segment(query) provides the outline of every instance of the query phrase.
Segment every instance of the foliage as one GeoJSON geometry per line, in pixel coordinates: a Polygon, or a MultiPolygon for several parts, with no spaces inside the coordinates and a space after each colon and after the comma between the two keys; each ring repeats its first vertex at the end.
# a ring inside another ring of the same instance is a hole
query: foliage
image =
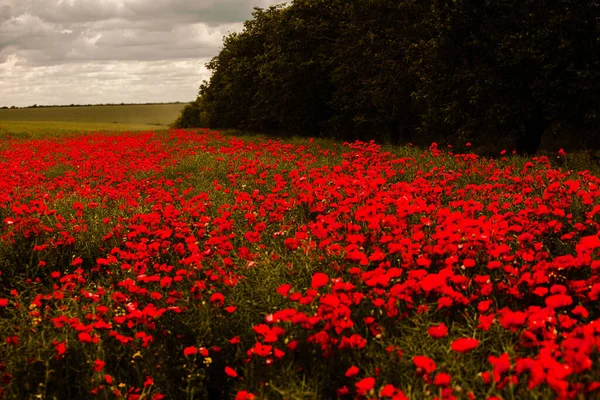
{"type": "Polygon", "coordinates": [[[600,87],[600,6],[596,0],[572,1],[568,0],[552,1],[482,1],[459,0],[455,1],[432,2],[421,16],[422,35],[414,42],[410,52],[411,66],[421,81],[414,95],[423,107],[424,124],[433,131],[445,126],[448,133],[457,133],[467,140],[485,134],[496,138],[508,135],[517,138],[517,151],[533,153],[539,147],[543,134],[553,125],[559,123],[582,129],[586,127],[591,136],[581,144],[592,145],[600,140],[598,128],[598,110],[600,87]]]}
{"type": "Polygon", "coordinates": [[[200,104],[202,101],[200,97],[194,101],[190,103],[185,105],[181,111],[178,117],[171,125],[175,127],[186,129],[187,128],[194,128],[206,126],[206,121],[201,108],[200,104]]]}
{"type": "Polygon", "coordinates": [[[552,130],[571,138],[573,132],[580,132],[579,146],[588,146],[598,142],[598,110],[600,87],[600,7],[597,0],[523,1],[432,1],[296,0],[287,5],[255,10],[252,19],[246,22],[244,31],[226,36],[222,51],[207,66],[212,72],[211,79],[201,85],[198,104],[209,127],[260,130],[316,136],[323,135],[349,139],[376,139],[383,142],[450,140],[494,141],[516,139],[519,152],[531,152],[537,149],[544,134],[552,130]]]}

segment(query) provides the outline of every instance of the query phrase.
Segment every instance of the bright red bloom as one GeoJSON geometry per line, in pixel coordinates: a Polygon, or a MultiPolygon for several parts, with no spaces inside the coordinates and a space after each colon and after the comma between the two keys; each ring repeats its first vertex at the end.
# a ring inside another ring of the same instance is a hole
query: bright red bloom
{"type": "Polygon", "coordinates": [[[488,361],[493,365],[493,369],[494,379],[496,383],[500,382],[502,374],[510,370],[510,359],[508,353],[503,353],[500,357],[496,357],[492,355],[488,357],[488,361]]]}
{"type": "Polygon", "coordinates": [[[442,338],[448,335],[448,330],[445,324],[443,323],[438,324],[440,325],[433,326],[429,328],[428,329],[428,334],[432,337],[436,339],[442,338]]]}
{"type": "Polygon", "coordinates": [[[452,342],[451,347],[452,350],[456,352],[464,353],[468,352],[472,350],[478,346],[479,342],[477,339],[471,338],[459,338],[452,342]]]}
{"type": "Polygon", "coordinates": [[[376,381],[374,377],[368,377],[363,379],[356,383],[355,384],[357,391],[358,395],[364,395],[368,392],[373,389],[376,381]]]}
{"type": "Polygon", "coordinates": [[[102,370],[104,368],[105,364],[105,362],[101,360],[97,359],[96,361],[95,359],[93,370],[97,372],[102,370]]]}
{"type": "Polygon", "coordinates": [[[311,283],[311,287],[314,289],[317,289],[324,286],[328,284],[329,280],[329,277],[324,273],[318,272],[313,275],[311,283]]]}
{"type": "Polygon", "coordinates": [[[66,351],[66,343],[64,342],[60,342],[62,343],[55,342],[54,345],[57,352],[56,358],[59,359],[66,351]]]}
{"type": "Polygon", "coordinates": [[[381,389],[379,395],[382,397],[392,397],[397,390],[392,384],[387,384],[381,389]]]}
{"type": "Polygon", "coordinates": [[[210,298],[210,300],[211,302],[220,306],[222,306],[224,302],[224,295],[221,293],[213,293],[210,298]]]}
{"type": "Polygon", "coordinates": [[[467,268],[473,268],[476,264],[475,260],[468,258],[463,261],[463,265],[467,268]]]}
{"type": "Polygon", "coordinates": [[[232,378],[236,378],[238,375],[236,371],[232,368],[228,366],[226,366],[224,370],[227,376],[228,376],[232,378]]]}
{"type": "MultiPolygon", "coordinates": [[[[204,357],[208,357],[209,355],[209,350],[203,347],[199,347],[201,348],[198,348],[198,353],[204,357]]],[[[213,348],[214,350],[214,347],[213,348]]]]}
{"type": "Polygon", "coordinates": [[[244,237],[247,241],[251,243],[255,243],[260,242],[261,236],[260,238],[260,233],[254,231],[250,231],[245,233],[244,237]]]}
{"type": "Polygon", "coordinates": [[[287,297],[292,285],[290,284],[283,284],[277,289],[277,293],[283,296],[283,297],[287,297]]]}
{"type": "Polygon", "coordinates": [[[81,342],[86,343],[92,343],[93,339],[91,335],[89,333],[85,332],[81,332],[78,334],[78,338],[81,342]]]}
{"type": "Polygon", "coordinates": [[[430,374],[436,370],[436,363],[430,358],[426,356],[414,356],[413,358],[413,362],[416,367],[424,371],[428,374],[430,374]]]}
{"type": "Polygon", "coordinates": [[[446,277],[439,274],[429,274],[422,279],[420,283],[423,290],[429,292],[435,289],[438,289],[446,285],[446,277]]]}
{"type": "Polygon", "coordinates": [[[437,373],[434,379],[434,385],[439,386],[446,387],[450,385],[451,381],[451,376],[450,374],[441,372],[442,373],[437,373]]]}
{"type": "Polygon", "coordinates": [[[584,307],[580,305],[577,306],[572,309],[572,314],[580,316],[583,318],[588,318],[589,314],[588,310],[584,307]]]}
{"type": "Polygon", "coordinates": [[[195,346],[189,346],[184,349],[183,353],[186,357],[188,356],[197,354],[198,350],[195,346]]]}
{"type": "Polygon", "coordinates": [[[255,395],[244,390],[245,391],[240,391],[236,393],[236,395],[235,400],[255,400],[256,398],[256,396],[255,395]]]}
{"type": "Polygon", "coordinates": [[[150,376],[146,376],[145,380],[143,385],[144,385],[145,388],[149,387],[153,385],[154,385],[154,381],[152,377],[150,376]]]}
{"type": "Polygon", "coordinates": [[[226,311],[231,314],[231,313],[236,312],[234,311],[238,308],[235,306],[227,306],[226,308],[225,306],[225,311],[226,311]]]}
{"type": "Polygon", "coordinates": [[[491,327],[495,319],[495,315],[493,314],[483,315],[485,314],[480,314],[478,318],[479,322],[480,322],[477,326],[478,329],[481,329],[485,331],[488,331],[491,327]]]}
{"type": "Polygon", "coordinates": [[[555,294],[557,295],[553,295],[546,297],[545,302],[548,307],[553,308],[557,308],[569,306],[573,303],[571,296],[563,294],[555,294]]]}
{"type": "Polygon", "coordinates": [[[254,354],[264,357],[268,356],[271,352],[272,348],[272,346],[268,345],[263,345],[262,343],[258,342],[254,346],[253,350],[254,354]]]}
{"type": "Polygon", "coordinates": [[[79,257],[74,258],[71,264],[72,266],[76,266],[81,264],[83,263],[83,259],[79,257]]]}
{"type": "Polygon", "coordinates": [[[523,325],[527,320],[527,313],[519,311],[512,311],[508,309],[503,309],[501,313],[499,318],[503,328],[507,329],[513,327],[519,327],[523,325]]]}
{"type": "Polygon", "coordinates": [[[352,377],[358,374],[360,370],[356,366],[352,366],[346,371],[345,376],[348,377],[352,377]]]}

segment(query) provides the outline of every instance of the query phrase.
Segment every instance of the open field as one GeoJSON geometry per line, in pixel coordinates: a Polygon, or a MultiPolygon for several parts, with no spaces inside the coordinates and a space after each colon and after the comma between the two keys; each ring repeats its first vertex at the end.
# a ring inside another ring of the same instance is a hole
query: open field
{"type": "Polygon", "coordinates": [[[14,138],[27,139],[57,137],[62,137],[86,132],[103,131],[119,132],[132,131],[144,131],[169,129],[165,126],[138,124],[95,122],[79,122],[57,121],[0,121],[0,138],[5,138],[10,137],[14,138]]]}
{"type": "Polygon", "coordinates": [[[491,160],[471,154],[455,154],[433,146],[426,150],[361,143],[344,144],[327,140],[268,140],[260,136],[231,136],[209,131],[174,130],[169,132],[99,133],[37,140],[0,138],[0,396],[9,399],[323,399],[339,398],[372,399],[586,399],[600,396],[600,178],[584,168],[570,153],[527,159],[509,155],[491,160]]]}
{"type": "Polygon", "coordinates": [[[90,123],[112,123],[146,125],[154,125],[167,126],[174,121],[185,104],[151,104],[145,105],[93,106],[71,107],[52,107],[34,108],[0,109],[0,121],[56,121],[90,123]]]}
{"type": "Polygon", "coordinates": [[[150,105],[97,106],[9,109],[0,109],[0,137],[10,136],[25,138],[46,137],[78,132],[93,131],[132,131],[166,129],[177,117],[184,104],[154,104],[150,105]]]}

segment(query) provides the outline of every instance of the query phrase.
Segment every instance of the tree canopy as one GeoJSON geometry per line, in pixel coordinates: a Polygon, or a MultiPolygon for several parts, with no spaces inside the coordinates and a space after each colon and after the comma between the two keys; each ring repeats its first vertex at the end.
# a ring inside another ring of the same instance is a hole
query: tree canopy
{"type": "Polygon", "coordinates": [[[588,146],[600,141],[598,130],[600,81],[600,6],[597,0],[296,0],[289,4],[256,9],[242,32],[231,34],[225,38],[221,52],[206,65],[213,75],[201,85],[198,99],[186,108],[176,125],[188,127],[235,128],[315,136],[331,136],[346,139],[373,139],[392,142],[494,138],[512,138],[521,152],[535,152],[547,130],[558,127],[566,132],[584,132],[588,146]]]}

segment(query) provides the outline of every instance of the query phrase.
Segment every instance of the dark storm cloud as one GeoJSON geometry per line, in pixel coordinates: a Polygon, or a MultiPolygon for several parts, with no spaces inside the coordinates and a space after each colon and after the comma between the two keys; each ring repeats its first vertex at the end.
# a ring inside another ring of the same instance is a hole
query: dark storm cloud
{"type": "Polygon", "coordinates": [[[281,1],[267,0],[0,0],[0,105],[59,104],[82,102],[160,101],[191,100],[195,95],[200,81],[209,76],[203,64],[219,52],[223,37],[230,32],[241,30],[243,21],[250,18],[253,6],[266,7],[281,1]],[[86,86],[88,90],[77,90],[78,85],[86,86]],[[119,100],[132,97],[135,92],[135,100],[119,100]],[[150,99],[144,97],[145,86],[150,99]],[[162,92],[156,91],[155,86],[161,86],[162,92]],[[164,99],[156,98],[161,92],[164,99]]]}

